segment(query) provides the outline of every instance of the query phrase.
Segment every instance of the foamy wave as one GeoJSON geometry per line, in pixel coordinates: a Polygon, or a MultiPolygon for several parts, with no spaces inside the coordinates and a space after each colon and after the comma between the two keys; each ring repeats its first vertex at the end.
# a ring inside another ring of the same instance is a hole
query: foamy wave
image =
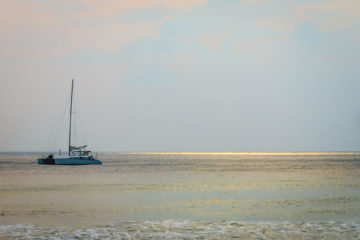
{"type": "Polygon", "coordinates": [[[314,239],[360,239],[360,222],[340,222],[336,221],[328,222],[262,222],[254,223],[230,221],[204,222],[181,220],[166,220],[164,221],[151,221],[123,222],[111,225],[103,225],[90,228],[50,227],[43,227],[32,225],[23,225],[19,224],[15,225],[0,226],[0,239],[86,239],[145,239],[149,238],[160,239],[204,239],[219,239],[237,237],[237,238],[254,239],[314,239]]]}

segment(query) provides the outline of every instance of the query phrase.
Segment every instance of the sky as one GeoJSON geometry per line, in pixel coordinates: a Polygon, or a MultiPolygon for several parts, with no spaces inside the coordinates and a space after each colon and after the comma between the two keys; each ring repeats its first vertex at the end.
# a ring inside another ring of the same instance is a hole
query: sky
{"type": "Polygon", "coordinates": [[[360,0],[350,0],[163,0],[0,0],[0,151],[54,151],[67,148],[67,141],[71,79],[75,79],[73,143],[88,144],[90,149],[97,151],[253,152],[281,151],[360,151],[360,0]]]}

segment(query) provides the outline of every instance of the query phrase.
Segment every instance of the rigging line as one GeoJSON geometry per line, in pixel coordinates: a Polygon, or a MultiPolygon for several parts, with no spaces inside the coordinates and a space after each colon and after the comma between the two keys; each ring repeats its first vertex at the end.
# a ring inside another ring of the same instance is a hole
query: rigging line
{"type": "Polygon", "coordinates": [[[77,99],[76,97],[76,102],[77,102],[75,106],[76,107],[75,122],[76,134],[75,139],[76,137],[77,144],[82,145],[86,145],[87,143],[86,133],[84,125],[83,117],[83,112],[79,111],[78,111],[77,107],[81,105],[81,100],[78,100],[82,98],[78,97],[77,99]]]}
{"type": "Polygon", "coordinates": [[[78,136],[77,138],[78,132],[78,117],[77,110],[78,94],[73,93],[72,108],[72,130],[71,134],[72,138],[72,146],[77,146],[78,144],[78,136]]]}
{"type": "Polygon", "coordinates": [[[78,90],[76,95],[74,92],[73,101],[73,112],[72,110],[73,116],[73,120],[72,118],[73,124],[73,129],[72,133],[73,139],[72,137],[73,146],[81,145],[85,145],[87,143],[86,138],[84,142],[84,131],[82,118],[82,112],[78,111],[79,106],[81,106],[81,97],[78,96],[81,94],[78,90]]]}
{"type": "Polygon", "coordinates": [[[72,146],[77,146],[78,142],[77,135],[78,131],[77,122],[77,114],[75,113],[78,113],[73,111],[72,113],[73,115],[73,120],[72,118],[73,124],[73,130],[71,134],[73,138],[72,137],[72,142],[73,142],[72,146]]]}
{"type": "Polygon", "coordinates": [[[54,138],[51,146],[51,150],[54,150],[55,145],[58,139],[60,131],[62,127],[64,121],[66,110],[64,110],[62,116],[61,121],[58,127],[54,138]]]}
{"type": "Polygon", "coordinates": [[[68,149],[68,153],[70,157],[71,149],[71,127],[72,115],[73,99],[73,93],[74,79],[72,79],[71,90],[70,107],[70,112],[69,116],[70,115],[69,128],[69,132],[68,149]]]}
{"type": "Polygon", "coordinates": [[[82,106],[82,99],[84,99],[81,94],[83,92],[79,90],[76,98],[76,106],[77,112],[76,116],[77,132],[77,140],[79,145],[84,145],[88,144],[86,136],[86,128],[83,119],[84,121],[84,112],[85,114],[88,112],[84,111],[81,111],[84,109],[79,107],[82,106]],[[81,109],[80,110],[80,111],[77,110],[81,109]]]}
{"type": "MultiPolygon", "coordinates": [[[[61,119],[60,124],[56,125],[58,126],[55,136],[53,136],[53,135],[49,137],[46,148],[48,150],[46,151],[50,151],[54,152],[54,148],[54,147],[57,142],[61,128],[63,127],[64,117],[65,119],[65,114],[68,110],[68,106],[69,102],[67,99],[69,98],[69,94],[66,92],[67,93],[65,99],[66,99],[64,107],[64,112],[63,110],[61,119]],[[50,146],[50,150],[49,148],[50,146]]],[[[61,112],[58,115],[57,119],[59,119],[61,112]]],[[[55,151],[56,153],[57,151],[57,150],[55,151]]]]}
{"type": "MultiPolygon", "coordinates": [[[[85,118],[87,113],[88,115],[88,111],[81,111],[85,109],[83,108],[79,108],[80,110],[78,114],[76,116],[77,126],[78,132],[78,136],[77,138],[81,145],[87,145],[88,143],[86,135],[87,131],[86,130],[86,126],[84,123],[84,116],[85,118]]],[[[84,99],[81,94],[82,93],[80,90],[78,95],[77,102],[77,106],[82,106],[81,104],[83,99],[84,99]]]]}
{"type": "Polygon", "coordinates": [[[87,134],[86,128],[84,123],[83,118],[80,117],[84,115],[79,114],[78,121],[78,125],[80,126],[79,131],[81,135],[80,134],[81,140],[82,142],[83,140],[83,145],[88,144],[87,137],[86,132],[87,134]]]}

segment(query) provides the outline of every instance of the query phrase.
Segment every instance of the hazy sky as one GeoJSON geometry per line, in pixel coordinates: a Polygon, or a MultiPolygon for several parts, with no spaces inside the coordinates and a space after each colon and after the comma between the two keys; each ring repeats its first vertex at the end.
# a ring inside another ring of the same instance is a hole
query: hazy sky
{"type": "Polygon", "coordinates": [[[33,151],[67,149],[68,109],[71,79],[75,78],[76,144],[88,143],[92,150],[137,151],[355,151],[360,149],[360,0],[208,0],[0,0],[0,151],[33,151]]]}

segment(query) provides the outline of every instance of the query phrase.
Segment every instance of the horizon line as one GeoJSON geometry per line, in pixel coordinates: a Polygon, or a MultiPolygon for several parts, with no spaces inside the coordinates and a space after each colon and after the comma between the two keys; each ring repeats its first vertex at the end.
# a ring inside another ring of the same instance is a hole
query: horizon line
{"type": "MultiPolygon", "coordinates": [[[[198,152],[194,152],[188,151],[190,152],[174,151],[113,151],[107,150],[105,151],[91,151],[94,153],[116,153],[139,154],[179,154],[188,155],[192,154],[197,155],[205,154],[214,155],[330,155],[343,154],[347,155],[356,154],[360,154],[360,151],[302,151],[270,151],[272,152],[266,151],[257,151],[235,152],[231,151],[225,152],[210,152],[204,151],[198,152]]],[[[0,154],[26,154],[24,153],[34,154],[57,153],[57,151],[0,151],[0,154]]],[[[61,152],[66,153],[67,151],[61,152]]]]}

